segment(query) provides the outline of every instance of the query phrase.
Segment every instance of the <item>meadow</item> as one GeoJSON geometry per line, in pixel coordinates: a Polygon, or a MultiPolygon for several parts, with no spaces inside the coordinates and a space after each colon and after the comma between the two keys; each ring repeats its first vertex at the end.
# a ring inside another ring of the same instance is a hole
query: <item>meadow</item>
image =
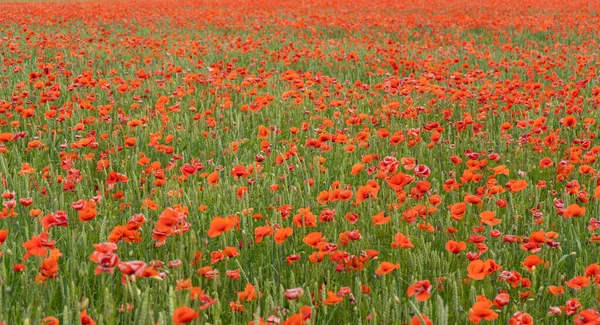
{"type": "Polygon", "coordinates": [[[600,114],[599,53],[600,3],[592,1],[525,0],[343,1],[309,0],[160,0],[138,1],[0,1],[0,197],[0,324],[411,324],[600,324],[600,195],[598,131],[600,114]]]}

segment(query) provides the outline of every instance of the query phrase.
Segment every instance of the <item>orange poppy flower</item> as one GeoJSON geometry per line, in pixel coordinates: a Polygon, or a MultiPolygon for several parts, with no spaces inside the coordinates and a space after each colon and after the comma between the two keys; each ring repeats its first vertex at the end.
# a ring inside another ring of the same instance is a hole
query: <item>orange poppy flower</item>
{"type": "Polygon", "coordinates": [[[49,316],[42,319],[41,325],[59,325],[60,323],[58,319],[54,317],[50,316],[49,316]]]}
{"type": "Polygon", "coordinates": [[[363,170],[364,166],[365,165],[361,163],[357,163],[352,166],[351,173],[349,173],[353,176],[356,176],[358,174],[363,170]]]}
{"type": "Polygon", "coordinates": [[[395,191],[399,191],[401,190],[407,185],[413,182],[414,178],[413,177],[408,175],[401,172],[398,173],[386,179],[386,183],[390,186],[391,189],[395,191]]]}
{"type": "Polygon", "coordinates": [[[509,175],[510,172],[508,168],[504,165],[500,165],[493,168],[490,170],[494,171],[494,176],[501,175],[509,175]]]}
{"type": "Polygon", "coordinates": [[[552,159],[548,157],[545,157],[540,160],[539,167],[542,168],[542,169],[551,167],[553,164],[553,163],[552,159]]]}
{"type": "Polygon", "coordinates": [[[193,309],[186,306],[183,306],[176,309],[172,317],[174,323],[177,324],[185,324],[190,323],[199,316],[199,313],[197,312],[193,309]]]}
{"type": "Polygon", "coordinates": [[[466,212],[466,203],[464,202],[460,202],[449,206],[450,211],[451,215],[451,218],[458,221],[463,219],[466,212]]]}
{"type": "Polygon", "coordinates": [[[335,292],[329,291],[328,292],[327,298],[323,301],[326,306],[331,305],[336,305],[343,301],[344,299],[343,297],[339,297],[335,292]]]}
{"type": "Polygon", "coordinates": [[[412,285],[408,287],[407,292],[408,296],[411,297],[415,295],[416,295],[416,299],[421,302],[423,302],[429,299],[432,288],[432,286],[429,280],[425,280],[421,281],[418,281],[412,285]]]}
{"type": "Polygon", "coordinates": [[[477,280],[482,280],[486,278],[490,274],[498,270],[499,266],[494,261],[489,259],[484,261],[478,259],[473,261],[469,263],[468,268],[468,277],[477,280]]]}
{"type": "Polygon", "coordinates": [[[8,142],[12,140],[13,140],[14,136],[12,133],[0,133],[0,143],[8,142]]]}
{"type": "Polygon", "coordinates": [[[521,262],[522,265],[527,268],[528,271],[532,271],[536,266],[544,263],[544,260],[539,257],[540,256],[534,255],[528,255],[523,262],[521,262]]]}
{"type": "Polygon", "coordinates": [[[258,298],[258,297],[262,296],[262,293],[258,292],[257,291],[255,287],[251,284],[247,283],[243,292],[237,292],[238,297],[242,300],[244,300],[248,302],[258,298]]]}
{"type": "Polygon", "coordinates": [[[98,324],[88,315],[87,309],[85,309],[81,312],[80,317],[80,323],[83,325],[94,325],[98,324]]]}
{"type": "Polygon", "coordinates": [[[466,249],[466,243],[461,241],[462,242],[458,242],[451,240],[450,240],[446,243],[445,248],[449,253],[457,254],[466,249]]]}
{"type": "Polygon", "coordinates": [[[587,277],[594,278],[598,278],[599,275],[600,277],[600,265],[599,265],[595,263],[589,265],[585,268],[584,272],[587,277]]]}
{"type": "Polygon", "coordinates": [[[421,314],[419,315],[415,315],[411,318],[410,325],[433,325],[433,323],[425,314],[421,314]]]}
{"type": "Polygon", "coordinates": [[[466,203],[475,204],[473,205],[481,204],[482,202],[481,198],[477,196],[469,194],[465,196],[464,202],[466,203]]]}
{"type": "Polygon", "coordinates": [[[274,240],[277,245],[281,244],[289,237],[293,234],[293,229],[289,227],[285,227],[287,228],[281,228],[275,232],[274,236],[274,240]]]}
{"type": "Polygon", "coordinates": [[[377,195],[379,190],[379,188],[372,186],[359,186],[359,187],[356,193],[356,205],[360,205],[363,201],[369,198],[372,198],[377,199],[377,195]]]}
{"type": "Polygon", "coordinates": [[[409,238],[403,234],[399,232],[394,236],[394,241],[389,245],[393,248],[399,248],[397,247],[404,248],[414,248],[414,246],[411,242],[409,238]]]}
{"type": "Polygon", "coordinates": [[[32,174],[36,171],[34,168],[33,169],[29,163],[23,163],[21,169],[18,173],[18,174],[23,175],[28,174],[32,174]]]}
{"type": "Polygon", "coordinates": [[[564,287],[562,286],[548,286],[548,293],[549,291],[552,295],[557,296],[561,295],[565,293],[564,291],[564,287]]]}
{"type": "Polygon", "coordinates": [[[96,203],[93,201],[86,201],[84,207],[80,210],[79,211],[78,218],[83,222],[91,220],[95,218],[98,214],[98,213],[95,207],[96,203]]]}
{"type": "Polygon", "coordinates": [[[235,225],[235,221],[231,220],[230,218],[216,217],[211,221],[210,226],[210,228],[207,233],[210,238],[213,238],[219,236],[223,233],[232,230],[235,225]]]}
{"type": "Polygon", "coordinates": [[[239,269],[233,270],[228,270],[226,271],[226,275],[233,280],[240,280],[241,278],[241,269],[237,268],[239,269]]]}
{"type": "Polygon", "coordinates": [[[379,268],[375,271],[378,276],[382,276],[381,275],[390,273],[395,270],[400,268],[400,264],[392,264],[394,263],[383,261],[385,262],[381,262],[379,268]]]}
{"type": "Polygon", "coordinates": [[[315,215],[311,213],[310,208],[300,208],[299,210],[298,208],[298,212],[292,219],[294,224],[298,227],[316,227],[317,225],[316,221],[316,217],[315,215]]]}
{"type": "Polygon", "coordinates": [[[581,288],[589,286],[590,282],[588,278],[584,276],[578,276],[566,282],[567,286],[571,288],[576,290],[580,290],[581,288]]]}
{"type": "Polygon", "coordinates": [[[207,180],[209,184],[213,185],[217,183],[218,183],[219,179],[219,175],[217,171],[214,171],[207,176],[207,180]]]}
{"type": "Polygon", "coordinates": [[[322,233],[320,232],[312,232],[307,235],[303,238],[303,242],[310,246],[317,248],[317,245],[321,242],[326,240],[326,238],[322,237],[322,233]]]}
{"type": "Polygon", "coordinates": [[[528,185],[528,183],[524,180],[519,180],[515,181],[512,181],[510,185],[510,191],[514,193],[521,191],[527,187],[528,185]]]}
{"type": "Polygon", "coordinates": [[[2,245],[6,240],[9,233],[9,230],[0,230],[0,245],[2,245]]]}
{"type": "Polygon", "coordinates": [[[379,213],[373,216],[372,217],[372,224],[375,225],[382,225],[387,223],[391,221],[391,217],[387,216],[382,212],[380,211],[379,213]]]}
{"type": "Polygon", "coordinates": [[[262,242],[263,238],[267,236],[272,235],[274,232],[273,228],[270,226],[262,226],[255,228],[255,232],[254,230],[255,236],[255,242],[258,243],[262,242]]]}
{"type": "Polygon", "coordinates": [[[484,296],[477,296],[477,301],[472,307],[468,317],[469,321],[475,324],[479,324],[483,319],[490,321],[495,319],[500,316],[490,308],[494,305],[491,301],[484,296]]]}
{"type": "Polygon", "coordinates": [[[501,220],[495,218],[496,214],[496,212],[489,211],[485,211],[481,213],[480,214],[481,222],[491,226],[501,223],[501,220]]]}
{"type": "Polygon", "coordinates": [[[563,126],[568,127],[575,127],[577,124],[577,120],[575,116],[571,115],[569,115],[560,120],[560,122],[563,126]]]}
{"type": "Polygon", "coordinates": [[[586,209],[585,207],[582,207],[575,203],[570,205],[564,210],[563,215],[564,218],[569,218],[580,217],[584,215],[585,215],[586,209]]]}

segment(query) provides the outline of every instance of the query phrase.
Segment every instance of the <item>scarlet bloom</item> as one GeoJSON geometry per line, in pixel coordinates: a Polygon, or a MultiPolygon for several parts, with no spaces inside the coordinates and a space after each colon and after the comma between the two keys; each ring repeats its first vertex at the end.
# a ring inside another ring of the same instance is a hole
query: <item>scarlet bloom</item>
{"type": "Polygon", "coordinates": [[[9,141],[13,140],[14,136],[12,133],[0,133],[0,143],[8,142],[9,141]]]}
{"type": "Polygon", "coordinates": [[[317,225],[316,221],[316,217],[315,215],[311,213],[310,208],[300,208],[299,210],[298,208],[298,212],[293,218],[293,223],[298,227],[316,227],[317,225]]]}
{"type": "Polygon", "coordinates": [[[590,281],[587,277],[583,276],[578,276],[568,281],[567,282],[567,286],[571,288],[576,290],[580,290],[581,288],[589,286],[590,281]]]}
{"type": "Polygon", "coordinates": [[[270,130],[266,127],[264,125],[260,125],[258,131],[258,136],[256,136],[260,139],[266,139],[268,136],[270,132],[270,130]]]}
{"type": "Polygon", "coordinates": [[[545,261],[538,256],[536,255],[528,255],[523,262],[521,262],[522,265],[527,268],[528,271],[530,271],[535,267],[541,264],[545,261]]]}
{"type": "Polygon", "coordinates": [[[451,217],[453,219],[458,221],[463,219],[466,212],[466,203],[464,202],[460,202],[449,206],[451,217]]]}
{"type": "Polygon", "coordinates": [[[304,243],[310,246],[317,248],[317,245],[322,241],[327,240],[323,237],[321,232],[311,232],[304,237],[303,240],[304,243]]]}
{"type": "Polygon", "coordinates": [[[252,284],[248,283],[245,288],[244,291],[240,292],[237,293],[240,299],[247,301],[247,302],[257,298],[258,297],[263,295],[259,292],[257,293],[256,289],[252,284]]]}
{"type": "Polygon", "coordinates": [[[562,286],[548,286],[548,292],[554,295],[555,296],[561,295],[565,293],[564,291],[564,287],[562,286]]]}
{"type": "Polygon", "coordinates": [[[449,253],[457,254],[466,249],[466,243],[464,242],[458,242],[451,240],[450,240],[446,243],[445,248],[449,253]]]}
{"type": "Polygon", "coordinates": [[[545,157],[540,160],[540,162],[539,167],[543,169],[546,168],[550,167],[554,164],[553,163],[552,159],[548,157],[545,157]]]}
{"type": "Polygon", "coordinates": [[[382,212],[379,212],[379,213],[373,216],[372,217],[372,224],[375,225],[382,225],[388,223],[390,220],[391,222],[391,217],[387,216],[382,212]]]}
{"type": "Polygon", "coordinates": [[[267,236],[272,235],[274,231],[272,227],[267,225],[268,226],[260,226],[256,228],[255,229],[254,234],[255,232],[255,241],[258,243],[262,242],[263,238],[267,236]]]}
{"type": "Polygon", "coordinates": [[[599,265],[595,263],[589,265],[585,268],[584,272],[587,277],[593,278],[597,278],[600,274],[600,265],[599,265]]]}
{"type": "Polygon", "coordinates": [[[172,318],[173,318],[173,322],[176,324],[186,324],[191,322],[199,316],[199,313],[193,310],[193,309],[186,306],[182,306],[175,310],[175,311],[172,318]]]}
{"type": "Polygon", "coordinates": [[[570,316],[576,314],[578,310],[582,307],[581,303],[576,299],[578,298],[570,298],[566,303],[564,307],[565,313],[565,314],[570,316]]]}
{"type": "Polygon", "coordinates": [[[354,176],[355,176],[363,170],[364,166],[365,165],[361,163],[357,163],[353,165],[351,169],[351,175],[354,176]]]}
{"type": "Polygon", "coordinates": [[[513,315],[509,321],[509,325],[533,325],[533,318],[529,314],[522,312],[518,312],[514,314],[513,315]]]}
{"type": "Polygon", "coordinates": [[[404,248],[414,248],[414,246],[411,242],[409,238],[403,234],[399,232],[395,235],[394,240],[395,241],[391,243],[391,247],[394,248],[399,248],[397,247],[404,248]]]}
{"type": "Polygon", "coordinates": [[[415,295],[416,295],[416,299],[421,302],[423,302],[429,299],[431,290],[432,290],[432,286],[429,280],[424,280],[422,281],[418,281],[414,284],[408,287],[407,292],[408,296],[411,297],[415,295]]]}
{"type": "Polygon", "coordinates": [[[359,215],[353,212],[349,212],[345,215],[345,219],[351,224],[354,224],[358,221],[359,215]]]}
{"type": "Polygon", "coordinates": [[[0,230],[0,245],[1,245],[5,242],[7,237],[9,233],[9,230],[0,230]]]}
{"type": "Polygon", "coordinates": [[[410,325],[433,325],[433,322],[424,314],[420,314],[420,318],[419,315],[415,315],[411,318],[410,325]]]}
{"type": "Polygon", "coordinates": [[[59,325],[60,323],[58,319],[54,317],[50,316],[49,316],[42,319],[41,325],[59,325]]]}
{"type": "Polygon", "coordinates": [[[95,325],[97,324],[88,314],[87,310],[83,310],[80,315],[80,323],[83,325],[95,325]]]}
{"type": "Polygon", "coordinates": [[[80,210],[78,215],[79,219],[83,222],[91,220],[95,218],[98,214],[98,213],[95,207],[96,203],[92,200],[88,201],[86,201],[84,207],[80,210]]]}
{"type": "Polygon", "coordinates": [[[499,266],[494,261],[489,259],[484,261],[477,259],[478,260],[471,261],[468,267],[468,277],[469,277],[475,280],[482,280],[490,274],[498,270],[499,266]]]}
{"type": "Polygon", "coordinates": [[[510,296],[509,294],[505,292],[501,292],[495,297],[493,302],[494,306],[498,307],[499,308],[504,308],[510,301],[510,296]]]}
{"type": "Polygon", "coordinates": [[[274,240],[277,245],[281,244],[289,237],[293,234],[293,230],[291,227],[287,227],[285,228],[281,228],[275,232],[274,236],[274,240]]]}
{"type": "Polygon", "coordinates": [[[50,278],[52,279],[57,277],[58,275],[58,258],[61,254],[59,252],[52,254],[49,258],[42,260],[42,264],[40,267],[40,274],[45,278],[50,278]]]}
{"type": "Polygon", "coordinates": [[[575,116],[571,115],[570,115],[560,120],[560,122],[561,124],[566,127],[575,127],[577,123],[577,120],[575,116]]]}
{"type": "Polygon", "coordinates": [[[570,205],[564,210],[563,215],[564,218],[568,218],[579,217],[585,215],[586,209],[585,207],[582,207],[575,203],[570,205]]]}
{"type": "Polygon", "coordinates": [[[480,214],[481,222],[483,223],[491,226],[499,224],[501,221],[500,219],[496,219],[495,216],[496,216],[496,212],[489,211],[485,211],[480,214]]]}
{"type": "Polygon", "coordinates": [[[246,186],[242,186],[238,188],[236,192],[236,196],[241,199],[242,198],[248,193],[248,187],[246,186]]]}
{"type": "Polygon", "coordinates": [[[312,312],[312,308],[308,306],[302,306],[299,313],[291,315],[291,316],[282,323],[282,325],[301,325],[305,324],[306,321],[311,318],[312,312]]]}
{"type": "Polygon", "coordinates": [[[477,296],[477,301],[472,307],[468,318],[471,322],[475,324],[479,324],[483,319],[490,321],[495,319],[500,316],[491,309],[493,305],[492,301],[491,301],[484,296],[477,296]]]}
{"type": "Polygon", "coordinates": [[[466,203],[477,205],[482,203],[483,202],[481,198],[475,195],[474,195],[469,194],[465,196],[464,201],[466,203]]]}
{"type": "Polygon", "coordinates": [[[368,185],[366,186],[359,186],[359,187],[356,193],[356,205],[360,205],[363,201],[369,198],[372,198],[377,199],[377,196],[379,189],[378,187],[368,185]]]}
{"type": "Polygon", "coordinates": [[[217,171],[214,171],[207,176],[207,180],[209,184],[213,185],[217,183],[218,183],[219,179],[219,175],[217,171]]]}
{"type": "Polygon", "coordinates": [[[228,218],[219,217],[215,217],[211,222],[210,224],[210,228],[207,233],[210,238],[218,237],[219,236],[223,233],[231,230],[235,225],[235,221],[232,220],[228,218]]]}
{"type": "Polygon", "coordinates": [[[518,181],[513,181],[510,186],[510,191],[514,193],[521,191],[527,187],[528,185],[528,183],[524,180],[516,180],[518,181]]]}
{"type": "Polygon", "coordinates": [[[427,178],[430,174],[431,173],[430,169],[426,166],[421,164],[422,165],[417,165],[413,170],[416,176],[422,178],[427,178]]]}
{"type": "Polygon", "coordinates": [[[293,254],[286,257],[286,262],[290,265],[294,264],[292,263],[301,259],[301,256],[296,254],[293,254]]]}
{"type": "Polygon", "coordinates": [[[24,261],[25,260],[32,256],[36,256],[43,257],[47,255],[48,249],[53,249],[56,242],[54,240],[50,241],[49,239],[49,235],[46,231],[37,236],[32,236],[30,240],[21,245],[28,251],[23,257],[24,261]]]}
{"type": "Polygon", "coordinates": [[[42,225],[42,227],[46,230],[47,230],[54,226],[59,226],[66,227],[68,224],[68,218],[67,214],[63,211],[57,211],[57,212],[49,214],[43,217],[41,221],[42,225]]]}
{"type": "Polygon", "coordinates": [[[390,186],[391,189],[397,192],[402,191],[405,186],[413,182],[414,178],[411,176],[400,172],[386,179],[386,183],[390,186]]]}
{"type": "Polygon", "coordinates": [[[20,200],[19,198],[19,203],[24,206],[31,206],[29,205],[33,204],[33,198],[21,198],[20,200]]]}
{"type": "Polygon", "coordinates": [[[335,292],[329,291],[328,290],[328,295],[326,300],[324,300],[324,304],[327,305],[334,305],[338,304],[344,300],[344,298],[343,297],[339,297],[335,292]]]}
{"type": "Polygon", "coordinates": [[[235,270],[228,270],[226,271],[226,275],[233,280],[240,280],[241,278],[240,274],[241,270],[239,268],[235,270]]]}
{"type": "Polygon", "coordinates": [[[392,264],[394,263],[383,261],[385,262],[381,262],[379,268],[375,271],[378,276],[382,276],[381,275],[390,273],[395,270],[398,269],[399,269],[400,265],[398,264],[392,264]]]}
{"type": "Polygon", "coordinates": [[[582,311],[574,317],[574,324],[577,325],[592,325],[600,323],[600,312],[594,308],[590,308],[582,311]]]}

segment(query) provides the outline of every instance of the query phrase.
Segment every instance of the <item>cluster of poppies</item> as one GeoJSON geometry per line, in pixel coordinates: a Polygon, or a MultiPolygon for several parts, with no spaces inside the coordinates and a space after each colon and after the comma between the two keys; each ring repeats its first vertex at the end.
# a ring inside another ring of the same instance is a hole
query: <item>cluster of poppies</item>
{"type": "Polygon", "coordinates": [[[104,0],[75,2],[0,2],[0,263],[1,323],[56,324],[332,324],[351,323],[378,324],[549,323],[600,324],[599,178],[600,80],[598,49],[600,3],[587,1],[437,0],[432,2],[288,0],[269,1],[155,0],[140,2],[104,0]]]}

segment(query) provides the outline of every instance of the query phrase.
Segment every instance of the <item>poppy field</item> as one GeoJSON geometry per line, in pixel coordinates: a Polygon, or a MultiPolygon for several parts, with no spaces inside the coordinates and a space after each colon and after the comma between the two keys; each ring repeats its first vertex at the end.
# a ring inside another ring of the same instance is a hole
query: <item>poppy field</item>
{"type": "Polygon", "coordinates": [[[600,3],[591,1],[490,0],[426,1],[155,0],[143,1],[97,0],[0,2],[0,255],[0,324],[411,324],[600,324],[600,141],[595,139],[600,128],[600,3]]]}

